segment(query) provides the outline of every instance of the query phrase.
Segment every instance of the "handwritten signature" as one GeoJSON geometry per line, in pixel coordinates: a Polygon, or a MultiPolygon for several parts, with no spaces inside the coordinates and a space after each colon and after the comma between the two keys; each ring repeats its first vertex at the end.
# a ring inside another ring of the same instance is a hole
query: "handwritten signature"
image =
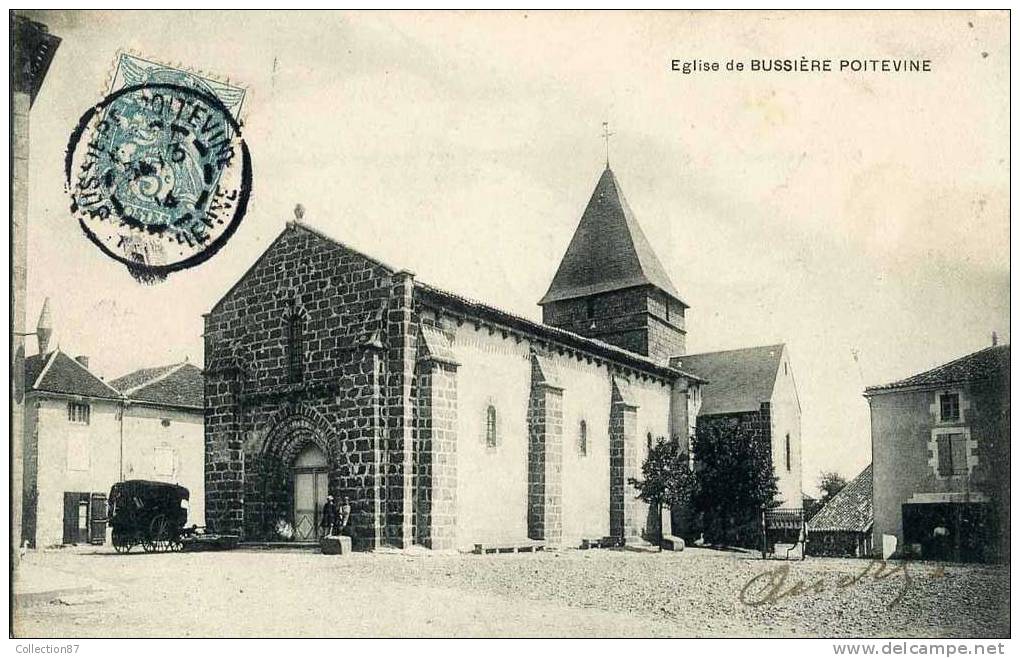
{"type": "MultiPolygon", "coordinates": [[[[902,578],[901,587],[895,598],[887,605],[890,609],[901,601],[913,582],[913,578],[908,568],[909,562],[905,561],[895,564],[882,560],[868,560],[863,569],[856,573],[838,576],[834,585],[822,577],[807,580],[791,576],[790,566],[785,564],[763,572],[749,579],[740,591],[739,599],[744,605],[755,607],[773,604],[783,600],[813,594],[819,594],[832,590],[846,589],[867,582],[879,582],[898,576],[902,578]]],[[[929,575],[933,578],[945,577],[944,567],[939,566],[929,575]]]]}

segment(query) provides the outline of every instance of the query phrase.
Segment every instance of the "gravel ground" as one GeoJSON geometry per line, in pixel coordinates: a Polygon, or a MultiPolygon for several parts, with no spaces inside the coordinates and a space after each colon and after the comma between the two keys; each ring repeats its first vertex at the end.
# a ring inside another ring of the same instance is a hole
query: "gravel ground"
{"type": "Polygon", "coordinates": [[[912,564],[891,563],[885,573],[878,572],[879,562],[811,558],[803,562],[765,562],[746,554],[692,549],[677,554],[602,550],[487,556],[384,552],[339,558],[310,552],[241,550],[225,553],[116,555],[106,548],[29,553],[23,569],[67,576],[87,574],[90,590],[52,596],[22,598],[15,611],[15,633],[20,637],[347,636],[626,636],[1005,637],[1009,635],[1008,568],[999,566],[912,564]]]}

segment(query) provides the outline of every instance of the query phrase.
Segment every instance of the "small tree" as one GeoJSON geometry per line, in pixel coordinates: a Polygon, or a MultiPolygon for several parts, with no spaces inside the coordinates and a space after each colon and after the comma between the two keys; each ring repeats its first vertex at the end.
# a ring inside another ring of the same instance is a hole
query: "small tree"
{"type": "Polygon", "coordinates": [[[826,504],[847,485],[847,480],[841,475],[834,471],[829,472],[822,472],[819,478],[818,487],[822,492],[822,496],[820,500],[820,505],[823,506],[826,504]]]}
{"type": "Polygon", "coordinates": [[[778,490],[771,453],[771,447],[764,434],[753,425],[734,418],[724,418],[709,422],[698,422],[693,451],[697,457],[699,488],[694,507],[702,514],[705,538],[709,543],[751,546],[758,545],[760,534],[760,514],[762,509],[776,507],[778,490]]]}
{"type": "Polygon", "coordinates": [[[697,491],[697,480],[690,467],[688,456],[677,439],[666,440],[660,437],[651,448],[642,466],[642,479],[629,478],[629,482],[638,490],[638,498],[647,503],[658,506],[664,505],[670,508],[683,508],[689,505],[697,491]]]}

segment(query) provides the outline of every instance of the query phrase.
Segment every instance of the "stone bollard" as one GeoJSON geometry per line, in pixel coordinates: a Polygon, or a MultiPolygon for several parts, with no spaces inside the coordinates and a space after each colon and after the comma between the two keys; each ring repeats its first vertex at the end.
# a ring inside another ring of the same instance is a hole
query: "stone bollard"
{"type": "Polygon", "coordinates": [[[671,535],[663,535],[660,544],[662,550],[669,551],[683,551],[685,547],[685,543],[682,538],[671,535]]]}
{"type": "Polygon", "coordinates": [[[321,538],[320,545],[322,553],[328,555],[349,555],[352,551],[352,547],[351,538],[343,535],[337,536],[332,535],[321,538]]]}

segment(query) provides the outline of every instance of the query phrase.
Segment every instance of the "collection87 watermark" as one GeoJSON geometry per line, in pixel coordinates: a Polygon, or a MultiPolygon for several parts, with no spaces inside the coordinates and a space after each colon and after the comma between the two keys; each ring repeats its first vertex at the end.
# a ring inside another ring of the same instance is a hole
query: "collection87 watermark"
{"type": "Polygon", "coordinates": [[[80,646],[79,644],[42,644],[29,643],[25,644],[15,644],[15,654],[58,654],[65,655],[78,653],[80,646]]]}

